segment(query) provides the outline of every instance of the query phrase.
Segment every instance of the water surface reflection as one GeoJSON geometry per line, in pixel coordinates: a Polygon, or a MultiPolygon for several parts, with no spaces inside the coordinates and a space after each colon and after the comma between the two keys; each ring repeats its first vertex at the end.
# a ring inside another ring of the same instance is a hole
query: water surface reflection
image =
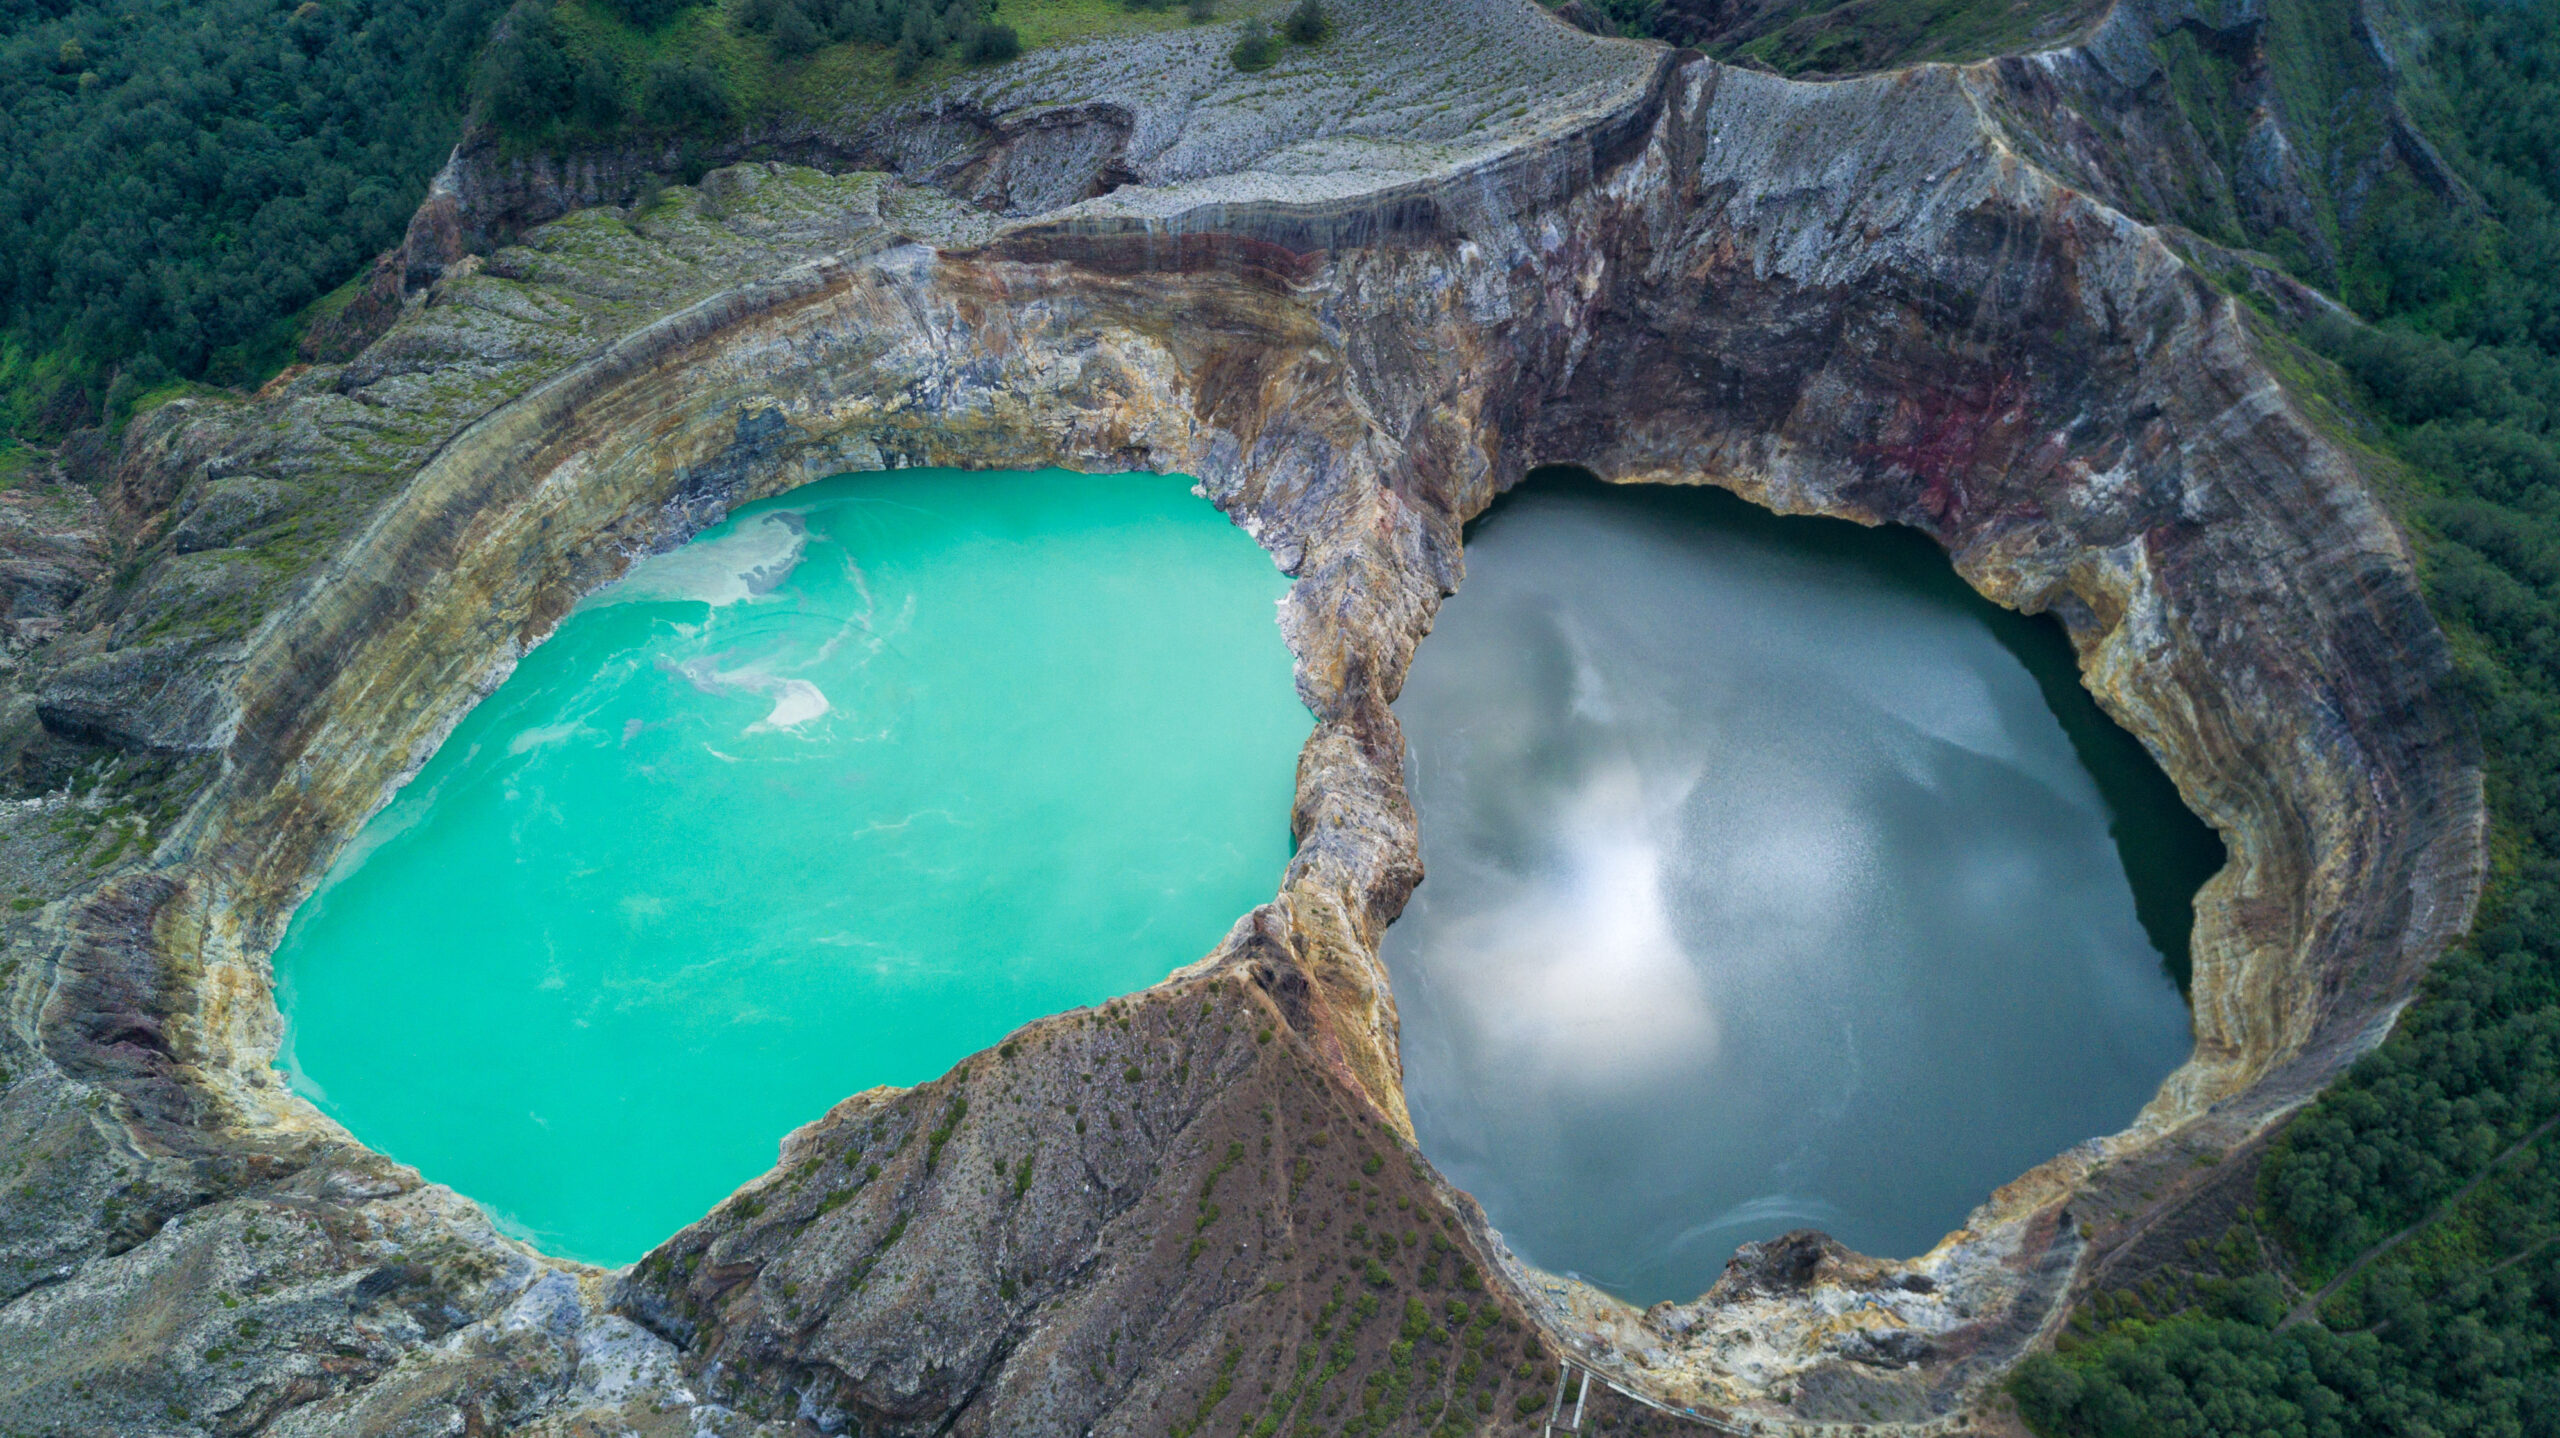
{"type": "Polygon", "coordinates": [[[1428,878],[1385,943],[1402,1013],[1407,1092],[1424,1147],[1529,1260],[1645,1302],[1702,1292],[1737,1242],[1811,1225],[1879,1255],[1923,1251],[2001,1183],[2078,1141],[2123,1127],[2189,1050],[2188,1017],[2174,981],[2193,888],[2221,859],[2212,837],[2177,805],[2158,771],[2069,684],[2067,644],[1971,596],[1920,536],[1768,516],[1718,492],[1629,491],[1543,478],[1507,499],[1470,534],[1466,586],[1445,606],[1400,698],[1428,878]]]}

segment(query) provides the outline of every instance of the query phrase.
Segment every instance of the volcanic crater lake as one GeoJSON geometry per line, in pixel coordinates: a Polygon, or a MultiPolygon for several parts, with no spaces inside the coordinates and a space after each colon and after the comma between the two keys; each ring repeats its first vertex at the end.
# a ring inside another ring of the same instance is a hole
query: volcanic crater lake
{"type": "Polygon", "coordinates": [[[1812,1226],[1877,1256],[1921,1254],[2002,1184],[2078,1142],[2123,1128],[2192,1048],[2182,985],[2194,892],[2224,856],[2144,750],[2088,698],[2060,625],[2003,611],[1966,589],[1936,546],[1917,532],[1771,515],[1720,491],[1612,486],[1541,473],[1470,528],[1466,579],[1419,650],[1398,702],[1427,876],[1383,943],[1401,1015],[1406,1094],[1424,1152],[1479,1200],[1516,1253],[1642,1304],[1697,1297],[1740,1243],[1812,1226]]]}
{"type": "Polygon", "coordinates": [[[1295,757],[1310,727],[1275,618],[1287,582],[1257,545],[1177,476],[910,472],[835,477],[742,509],[683,548],[646,559],[569,615],[366,825],[293,918],[274,958],[290,1082],[364,1141],[466,1194],[551,1251],[609,1265],[633,1260],[773,1163],[780,1136],[859,1089],[925,1080],[1036,1017],[1140,989],[1209,951],[1237,917],[1272,893],[1287,861],[1295,757]]]}

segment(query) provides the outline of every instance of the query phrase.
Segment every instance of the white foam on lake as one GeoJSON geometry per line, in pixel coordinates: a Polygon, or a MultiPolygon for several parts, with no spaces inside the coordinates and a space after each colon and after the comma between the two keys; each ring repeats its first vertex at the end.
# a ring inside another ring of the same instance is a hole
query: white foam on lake
{"type": "Polygon", "coordinates": [[[683,600],[703,602],[716,609],[768,594],[787,580],[805,553],[806,533],[801,517],[792,511],[770,511],[742,524],[733,532],[644,558],[631,566],[622,579],[600,591],[586,602],[593,606],[632,602],[683,600]]]}
{"type": "Polygon", "coordinates": [[[774,697],[772,711],[753,728],[761,730],[795,729],[832,711],[830,701],[816,685],[806,680],[786,678],[772,681],[768,690],[774,697]]]}

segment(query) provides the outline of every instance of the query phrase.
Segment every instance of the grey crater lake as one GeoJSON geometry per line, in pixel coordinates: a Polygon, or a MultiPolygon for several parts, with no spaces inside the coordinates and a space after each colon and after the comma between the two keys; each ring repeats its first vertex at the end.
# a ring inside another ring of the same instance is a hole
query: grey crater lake
{"type": "Polygon", "coordinates": [[[2123,1128],[2192,1048],[2181,984],[2193,893],[2224,856],[2148,756],[2080,690],[2060,626],[2004,612],[1970,593],[1925,536],[1767,514],[1717,491],[1626,489],[1543,473],[1503,500],[1469,532],[1465,584],[1443,607],[1399,698],[1427,877],[1384,944],[1401,1012],[1406,1091],[1422,1146],[1525,1259],[1644,1304],[1704,1292],[1738,1243],[1810,1226],[1878,1256],[1926,1252],[2001,1184],[2076,1143],[2123,1128]]]}

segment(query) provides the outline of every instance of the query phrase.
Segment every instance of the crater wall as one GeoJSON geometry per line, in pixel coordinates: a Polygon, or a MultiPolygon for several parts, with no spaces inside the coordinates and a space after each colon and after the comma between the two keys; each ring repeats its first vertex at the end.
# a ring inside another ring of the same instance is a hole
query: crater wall
{"type": "Polygon", "coordinates": [[[2426,962],[2468,923],[2482,864],[2478,757],[2400,539],[2346,450],[2287,393],[2246,313],[2149,231],[2028,163],[1991,116],[1997,70],[1937,67],[1812,86],[1646,51],[1611,99],[1445,165],[1315,194],[1277,170],[1135,188],[1002,226],[929,197],[758,166],[720,174],[603,248],[585,211],[485,257],[447,254],[394,330],[343,370],[313,371],[241,412],[172,406],[130,444],[115,494],[145,552],[186,501],[297,414],[314,435],[441,394],[375,506],[248,630],[177,654],[139,625],[90,639],[41,700],[57,727],[219,764],[188,816],[148,857],[46,909],[14,987],[13,1030],[40,1067],[11,1091],[9,1121],[61,1153],[52,1207],[12,1200],[26,1282],[0,1314],[0,1413],[100,1413],[99,1378],[150,1392],[130,1355],[169,1353],[166,1406],[219,1413],[230,1431],[392,1431],[466,1408],[498,1427],[681,1413],[689,1424],[1012,1434],[1152,1431],[1309,1403],[1395,1404],[1394,1423],[1529,1427],[1560,1357],[1618,1383],[1617,1417],[1773,1430],[1877,1416],[1921,1430],[1977,1424],[1983,1385],[2058,1320],[2073,1285],[2197,1197],[2199,1160],[2239,1151],[2382,1035],[2426,962]],[[910,464],[1186,471],[1295,578],[1282,619],[1317,726],[1300,760],[1290,868],[1212,955],[1137,998],[1038,1024],[928,1086],[855,1096],[787,1141],[780,1166],[621,1276],[582,1271],[515,1247],[455,1199],[363,1149],[278,1083],[267,947],[339,845],[579,596],[742,503],[833,472],[910,464]],[[1874,1259],[1803,1234],[1745,1251],[1711,1294],[1644,1314],[1525,1266],[1410,1147],[1378,936],[1422,877],[1390,700],[1462,565],[1460,527],[1534,463],[1577,462],[1615,481],[1723,484],[1774,508],[1920,526],[1994,600],[2063,617],[2101,702],[2151,747],[2233,854],[2197,904],[2197,1052],[2129,1131],[2065,1153],[2008,1186],[1929,1255],[1874,1259]],[[241,1338],[254,1366],[199,1357],[246,1292],[356,1355],[334,1370],[241,1338]],[[135,1194],[132,1222],[97,1218],[105,1194],[135,1194]]]}

